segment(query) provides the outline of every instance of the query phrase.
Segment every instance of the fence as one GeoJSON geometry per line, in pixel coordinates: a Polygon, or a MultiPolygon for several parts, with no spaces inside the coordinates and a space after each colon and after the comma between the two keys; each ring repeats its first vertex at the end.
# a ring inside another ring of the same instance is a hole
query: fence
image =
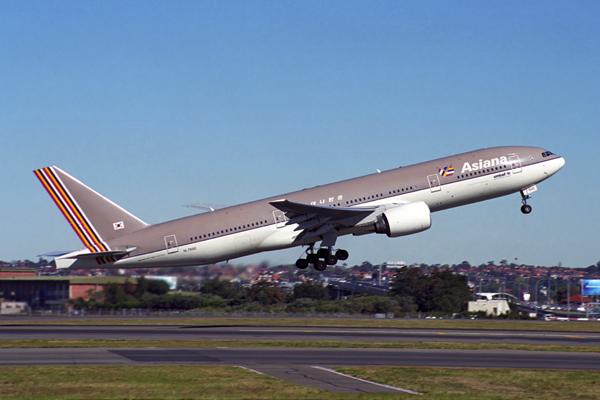
{"type": "MultiPolygon", "coordinates": [[[[111,309],[79,310],[63,312],[55,310],[37,310],[2,316],[0,320],[13,319],[17,319],[23,317],[43,317],[54,318],[58,317],[71,319],[84,318],[200,318],[204,317],[229,318],[339,318],[364,319],[381,318],[381,315],[371,314],[356,314],[334,313],[330,314],[320,313],[302,313],[243,311],[233,311],[229,312],[207,308],[188,310],[162,310],[140,309],[124,309],[111,309]]],[[[385,314],[385,318],[394,318],[394,314],[385,314]]],[[[419,315],[406,317],[420,317],[419,315]]]]}

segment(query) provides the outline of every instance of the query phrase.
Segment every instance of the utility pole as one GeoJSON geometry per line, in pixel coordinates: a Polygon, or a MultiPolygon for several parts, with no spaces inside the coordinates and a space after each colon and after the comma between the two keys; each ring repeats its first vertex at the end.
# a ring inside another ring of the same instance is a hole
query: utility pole
{"type": "Polygon", "coordinates": [[[571,311],[570,302],[570,277],[567,277],[567,294],[568,314],[568,318],[570,318],[570,309],[571,311]]]}
{"type": "Polygon", "coordinates": [[[538,280],[535,285],[536,298],[535,302],[536,310],[536,320],[538,316],[539,305],[538,307],[538,290],[537,288],[539,283],[542,282],[542,279],[538,279],[538,280]]]}
{"type": "Polygon", "coordinates": [[[549,304],[552,304],[551,291],[551,276],[549,273],[548,280],[548,284],[547,297],[549,301],[549,304]]]}

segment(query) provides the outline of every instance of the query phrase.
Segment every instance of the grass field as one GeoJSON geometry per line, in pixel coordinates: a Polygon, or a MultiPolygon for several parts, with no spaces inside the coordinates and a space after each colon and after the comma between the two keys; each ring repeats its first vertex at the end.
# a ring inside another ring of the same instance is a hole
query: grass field
{"type": "Polygon", "coordinates": [[[304,387],[235,367],[191,366],[58,366],[40,367],[29,366],[27,367],[0,367],[0,398],[5,399],[186,399],[291,399],[304,398],[327,399],[327,393],[310,387],[304,387]]]}
{"type": "Polygon", "coordinates": [[[395,386],[406,388],[423,393],[423,399],[458,399],[465,400],[494,399],[541,399],[545,400],[572,399],[592,399],[596,400],[600,398],[600,371],[579,371],[512,369],[460,369],[417,367],[393,367],[389,368],[373,367],[362,367],[358,368],[336,368],[342,372],[365,379],[373,380],[395,386]]]}
{"type": "Polygon", "coordinates": [[[94,366],[0,367],[0,398],[5,399],[215,399],[394,399],[399,398],[472,400],[493,399],[530,399],[534,400],[573,399],[600,399],[600,371],[519,370],[503,369],[451,369],[437,368],[383,367],[337,368],[339,371],[359,377],[421,392],[424,395],[399,395],[370,394],[356,395],[336,394],[275,379],[240,368],[189,365],[182,366],[94,366]]]}
{"type": "Polygon", "coordinates": [[[0,348],[152,348],[194,348],[217,347],[282,347],[305,348],[373,348],[414,349],[451,349],[474,350],[504,349],[509,350],[547,351],[600,352],[600,348],[593,346],[530,345],[526,344],[492,343],[459,343],[437,342],[362,342],[340,341],[296,341],[274,340],[132,340],[110,339],[5,339],[0,342],[0,348]]]}

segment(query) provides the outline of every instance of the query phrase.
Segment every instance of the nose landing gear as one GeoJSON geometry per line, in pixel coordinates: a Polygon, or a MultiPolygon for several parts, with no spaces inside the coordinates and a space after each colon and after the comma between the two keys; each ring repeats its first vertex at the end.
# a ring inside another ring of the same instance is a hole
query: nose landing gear
{"type": "Polygon", "coordinates": [[[521,191],[522,202],[523,204],[521,207],[521,211],[523,214],[527,214],[531,213],[532,209],[532,207],[531,206],[527,204],[527,200],[531,198],[529,195],[524,194],[524,193],[525,192],[521,191]]]}

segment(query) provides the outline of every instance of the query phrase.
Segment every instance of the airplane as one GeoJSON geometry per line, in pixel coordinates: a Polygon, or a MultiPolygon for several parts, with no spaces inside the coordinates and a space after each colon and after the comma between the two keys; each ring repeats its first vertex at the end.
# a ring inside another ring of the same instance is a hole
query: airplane
{"type": "Polygon", "coordinates": [[[344,235],[384,234],[391,238],[414,234],[429,229],[431,225],[431,213],[516,193],[521,193],[521,213],[528,214],[533,210],[527,201],[540,183],[559,171],[565,164],[565,159],[542,148],[518,146],[482,149],[355,178],[225,208],[213,208],[208,212],[153,225],[148,224],[55,166],[34,170],[35,174],[85,246],[80,250],[57,256],[54,260],[57,268],[149,268],[171,266],[197,266],[220,262],[257,253],[306,245],[305,255],[295,262],[297,268],[304,269],[312,265],[315,270],[324,271],[328,266],[347,259],[349,255],[347,250],[335,248],[337,238],[344,235]]]}

